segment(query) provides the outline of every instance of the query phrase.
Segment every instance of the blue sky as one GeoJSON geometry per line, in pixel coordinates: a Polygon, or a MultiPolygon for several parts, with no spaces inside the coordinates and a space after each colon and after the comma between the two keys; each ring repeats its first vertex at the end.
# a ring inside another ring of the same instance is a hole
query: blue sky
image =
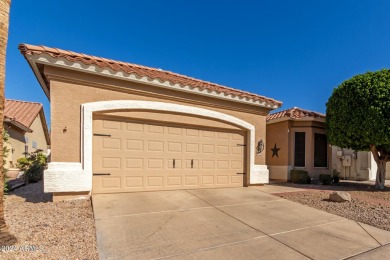
{"type": "Polygon", "coordinates": [[[296,106],[325,113],[325,104],[335,87],[353,75],[390,67],[390,1],[335,0],[225,1],[167,1],[103,1],[99,0],[71,1],[23,1],[13,0],[11,10],[6,70],[6,98],[40,102],[44,104],[46,116],[49,117],[50,105],[27,63],[17,49],[19,43],[43,45],[155,67],[267,96],[282,101],[284,109],[296,106]]]}

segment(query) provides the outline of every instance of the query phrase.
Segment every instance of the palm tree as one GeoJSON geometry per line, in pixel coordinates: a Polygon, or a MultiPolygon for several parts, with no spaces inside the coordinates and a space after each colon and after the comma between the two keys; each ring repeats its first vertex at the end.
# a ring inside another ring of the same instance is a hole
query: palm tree
{"type": "MultiPolygon", "coordinates": [[[[4,92],[5,80],[5,67],[6,53],[6,49],[8,38],[9,16],[9,12],[10,8],[11,0],[0,0],[0,133],[4,132],[3,131],[4,109],[4,102],[5,96],[4,92]]],[[[0,137],[0,242],[3,235],[8,233],[4,231],[6,231],[6,226],[4,212],[4,182],[3,161],[2,159],[3,155],[3,141],[0,137]]]]}

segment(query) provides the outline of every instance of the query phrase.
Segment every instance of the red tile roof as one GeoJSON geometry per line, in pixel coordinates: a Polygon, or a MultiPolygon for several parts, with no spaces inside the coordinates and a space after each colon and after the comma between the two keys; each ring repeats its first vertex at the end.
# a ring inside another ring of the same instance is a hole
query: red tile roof
{"type": "Polygon", "coordinates": [[[302,109],[300,108],[295,107],[293,108],[287,109],[282,111],[271,114],[267,116],[267,121],[268,121],[280,118],[300,119],[307,117],[318,118],[325,118],[325,114],[323,114],[316,112],[311,111],[302,109]]]}
{"type": "Polygon", "coordinates": [[[266,102],[281,107],[282,102],[263,96],[239,90],[194,78],[163,70],[114,60],[88,55],[80,53],[42,46],[38,46],[26,44],[20,44],[19,48],[21,52],[25,57],[28,55],[36,55],[47,54],[54,58],[64,58],[72,62],[81,62],[87,65],[95,65],[101,68],[108,68],[114,71],[122,71],[131,74],[135,74],[142,77],[145,76],[154,79],[159,79],[163,81],[168,81],[175,84],[179,84],[196,88],[203,90],[215,91],[218,93],[223,93],[227,95],[231,95],[262,102],[266,102]]]}
{"type": "Polygon", "coordinates": [[[5,102],[4,111],[4,115],[5,117],[17,122],[29,129],[34,120],[36,118],[43,107],[42,104],[34,102],[21,101],[17,100],[6,99],[5,102]]]}

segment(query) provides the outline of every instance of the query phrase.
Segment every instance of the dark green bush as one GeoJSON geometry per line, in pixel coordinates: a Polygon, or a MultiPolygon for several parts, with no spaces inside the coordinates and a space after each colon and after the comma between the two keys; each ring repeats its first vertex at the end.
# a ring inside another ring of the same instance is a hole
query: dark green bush
{"type": "Polygon", "coordinates": [[[42,179],[43,175],[43,172],[47,164],[47,157],[42,152],[42,150],[37,149],[37,150],[31,153],[26,155],[26,157],[20,158],[17,161],[17,165],[20,170],[24,171],[24,175],[25,181],[29,183],[33,182],[37,182],[42,179]]]}
{"type": "Polygon", "coordinates": [[[332,175],[328,174],[320,174],[319,176],[319,180],[321,181],[323,185],[330,185],[332,183],[333,177],[332,175]]]}
{"type": "Polygon", "coordinates": [[[292,183],[305,184],[307,184],[311,182],[311,178],[309,176],[307,171],[301,170],[291,170],[290,173],[290,175],[292,183]]]}

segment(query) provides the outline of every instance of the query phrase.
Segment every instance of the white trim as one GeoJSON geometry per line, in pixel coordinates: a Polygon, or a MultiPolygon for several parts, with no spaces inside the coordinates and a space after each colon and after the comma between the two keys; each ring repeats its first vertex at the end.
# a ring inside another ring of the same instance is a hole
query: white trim
{"type": "Polygon", "coordinates": [[[70,69],[108,77],[140,83],[154,86],[192,93],[211,97],[221,99],[263,107],[270,109],[275,109],[281,106],[270,102],[260,101],[248,98],[241,97],[230,94],[216,92],[205,89],[201,89],[191,86],[174,83],[167,81],[163,81],[159,79],[154,79],[144,76],[140,76],[134,73],[129,74],[122,71],[114,71],[108,68],[101,68],[95,65],[87,65],[81,62],[73,62],[61,57],[54,58],[47,54],[42,54],[38,55],[29,55],[28,59],[34,70],[34,71],[38,78],[46,93],[47,87],[40,78],[40,73],[35,70],[36,66],[35,63],[46,64],[57,67],[70,69]]]}
{"type": "Polygon", "coordinates": [[[254,149],[255,145],[255,127],[247,122],[235,117],[222,113],[206,109],[169,103],[149,101],[129,100],[115,100],[113,101],[102,101],[82,104],[82,135],[81,146],[83,147],[82,156],[82,160],[84,172],[90,176],[92,183],[92,143],[93,131],[92,127],[93,123],[93,112],[126,109],[138,109],[156,111],[173,112],[200,116],[226,121],[245,129],[248,131],[249,139],[249,164],[250,168],[249,171],[250,177],[254,166],[255,153],[254,149]]]}
{"type": "Polygon", "coordinates": [[[45,171],[45,192],[88,191],[92,191],[92,166],[93,150],[92,146],[93,134],[93,112],[125,109],[159,111],[180,113],[205,117],[219,120],[231,123],[246,130],[248,135],[248,164],[249,184],[268,183],[268,170],[266,165],[255,165],[255,127],[251,124],[238,118],[222,113],[206,109],[170,103],[134,100],[115,100],[111,101],[104,101],[87,103],[81,104],[81,163],[49,163],[49,169],[45,171]]]}

